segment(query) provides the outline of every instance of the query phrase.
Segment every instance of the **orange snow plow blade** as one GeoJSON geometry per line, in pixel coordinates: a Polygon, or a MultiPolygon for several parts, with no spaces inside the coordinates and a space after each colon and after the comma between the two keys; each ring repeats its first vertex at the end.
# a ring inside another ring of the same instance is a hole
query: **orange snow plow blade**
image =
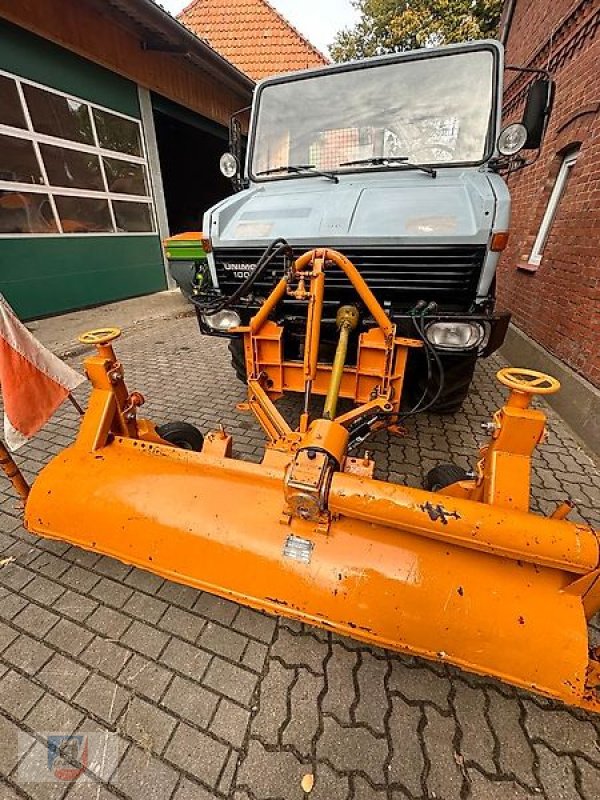
{"type": "MultiPolygon", "coordinates": [[[[269,612],[293,617],[379,646],[456,665],[587,709],[598,710],[599,663],[589,649],[586,620],[600,607],[600,551],[597,531],[565,520],[566,506],[549,519],[528,512],[530,455],[544,435],[544,412],[528,408],[531,395],[557,390],[555,379],[525,370],[501,370],[498,378],[511,390],[506,405],[494,415],[492,435],[472,475],[431,492],[372,479],[374,463],[368,456],[350,457],[348,450],[357,421],[376,411],[383,427],[398,422],[399,397],[390,390],[401,383],[404,349],[419,343],[398,340],[383,311],[375,319],[385,360],[378,391],[354,411],[335,417],[335,403],[343,378],[346,338],[341,331],[352,315],[340,314],[340,345],[331,367],[307,360],[301,367],[307,381],[315,379],[317,367],[331,376],[323,418],[310,419],[306,410],[294,430],[286,423],[268,395],[272,385],[252,363],[260,360],[261,334],[274,332],[267,317],[240,331],[245,340],[248,370],[248,403],[267,432],[268,441],[261,465],[231,459],[231,438],[222,430],[207,435],[199,453],[171,445],[150,422],[137,418],[142,396],[128,391],[111,343],[117,331],[91,332],[86,340],[99,348],[85,363],[94,389],[76,442],[53,459],[34,482],[26,504],[25,521],[29,531],[111,556],[163,576],[269,612]]],[[[297,262],[289,278],[313,284],[322,270],[338,265],[337,254],[326,251],[297,262]]]]}

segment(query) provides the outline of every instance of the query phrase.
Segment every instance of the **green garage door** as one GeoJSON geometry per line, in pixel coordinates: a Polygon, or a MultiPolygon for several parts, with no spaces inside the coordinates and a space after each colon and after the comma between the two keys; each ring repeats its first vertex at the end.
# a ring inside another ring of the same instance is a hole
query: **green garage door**
{"type": "Polygon", "coordinates": [[[165,289],[162,255],[153,206],[143,134],[135,84],[0,19],[0,241],[0,289],[22,318],[28,319],[165,289]]]}

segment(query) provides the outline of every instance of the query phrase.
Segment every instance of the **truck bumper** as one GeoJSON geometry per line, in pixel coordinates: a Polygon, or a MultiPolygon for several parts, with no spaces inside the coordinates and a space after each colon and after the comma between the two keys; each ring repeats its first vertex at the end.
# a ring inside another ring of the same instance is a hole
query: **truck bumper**
{"type": "MultiPolygon", "coordinates": [[[[485,335],[480,345],[469,348],[447,348],[435,347],[441,355],[450,355],[471,354],[476,351],[479,357],[487,357],[498,349],[504,341],[511,316],[509,312],[496,312],[464,313],[460,312],[452,313],[439,313],[425,317],[425,326],[435,322],[473,323],[482,327],[485,335]]],[[[396,318],[392,314],[392,319],[396,322],[400,335],[414,335],[414,329],[411,317],[404,315],[396,318]]]]}
{"type": "MultiPolygon", "coordinates": [[[[478,357],[486,357],[499,349],[504,342],[511,316],[509,312],[501,311],[488,313],[466,313],[460,312],[429,315],[425,318],[426,324],[438,321],[447,321],[473,323],[482,325],[486,332],[484,340],[478,351],[478,357]]],[[[390,316],[397,326],[399,335],[414,336],[412,317],[405,314],[397,315],[391,314],[390,316]]],[[[210,327],[196,306],[196,313],[200,330],[204,335],[217,336],[223,338],[237,338],[238,334],[231,334],[227,332],[218,331],[210,327]]],[[[241,307],[236,307],[236,311],[240,314],[242,325],[246,325],[259,308],[241,307]]],[[[466,350],[439,350],[440,353],[451,355],[468,354],[472,353],[474,348],[466,350]]]]}

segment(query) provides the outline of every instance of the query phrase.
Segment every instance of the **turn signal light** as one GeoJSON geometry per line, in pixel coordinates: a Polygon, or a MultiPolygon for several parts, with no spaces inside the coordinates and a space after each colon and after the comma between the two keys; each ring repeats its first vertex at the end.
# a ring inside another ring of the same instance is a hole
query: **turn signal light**
{"type": "Polygon", "coordinates": [[[201,243],[203,248],[206,253],[212,252],[212,243],[210,238],[206,237],[202,237],[201,239],[201,243]]]}
{"type": "Polygon", "coordinates": [[[509,237],[509,231],[495,232],[491,237],[490,250],[494,252],[499,252],[503,251],[506,247],[508,243],[509,237]]]}

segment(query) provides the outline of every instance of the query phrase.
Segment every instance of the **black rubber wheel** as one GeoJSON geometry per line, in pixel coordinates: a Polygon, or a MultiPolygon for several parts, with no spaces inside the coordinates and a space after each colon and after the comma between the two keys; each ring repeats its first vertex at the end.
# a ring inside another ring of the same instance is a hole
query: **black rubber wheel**
{"type": "Polygon", "coordinates": [[[171,444],[182,449],[199,452],[202,448],[204,440],[203,434],[194,426],[188,423],[181,421],[177,421],[158,426],[156,430],[159,436],[171,444]]]}
{"type": "MultiPolygon", "coordinates": [[[[451,414],[459,411],[469,392],[477,360],[477,354],[470,353],[457,355],[449,354],[440,354],[441,359],[444,370],[444,387],[440,396],[429,411],[439,414],[451,414]]],[[[414,397],[419,397],[425,388],[426,374],[426,369],[424,361],[419,367],[415,382],[415,389],[412,393],[414,397]]],[[[437,389],[437,369],[434,368],[434,378],[431,386],[428,390],[424,405],[433,397],[437,389]]]]}
{"type": "Polygon", "coordinates": [[[229,342],[228,347],[230,354],[232,366],[238,379],[241,382],[245,384],[247,381],[247,375],[243,341],[240,339],[231,339],[229,342]]]}
{"type": "Polygon", "coordinates": [[[439,491],[456,482],[468,479],[468,474],[464,469],[454,464],[440,464],[430,470],[425,477],[424,484],[424,488],[430,491],[439,491]]]}

